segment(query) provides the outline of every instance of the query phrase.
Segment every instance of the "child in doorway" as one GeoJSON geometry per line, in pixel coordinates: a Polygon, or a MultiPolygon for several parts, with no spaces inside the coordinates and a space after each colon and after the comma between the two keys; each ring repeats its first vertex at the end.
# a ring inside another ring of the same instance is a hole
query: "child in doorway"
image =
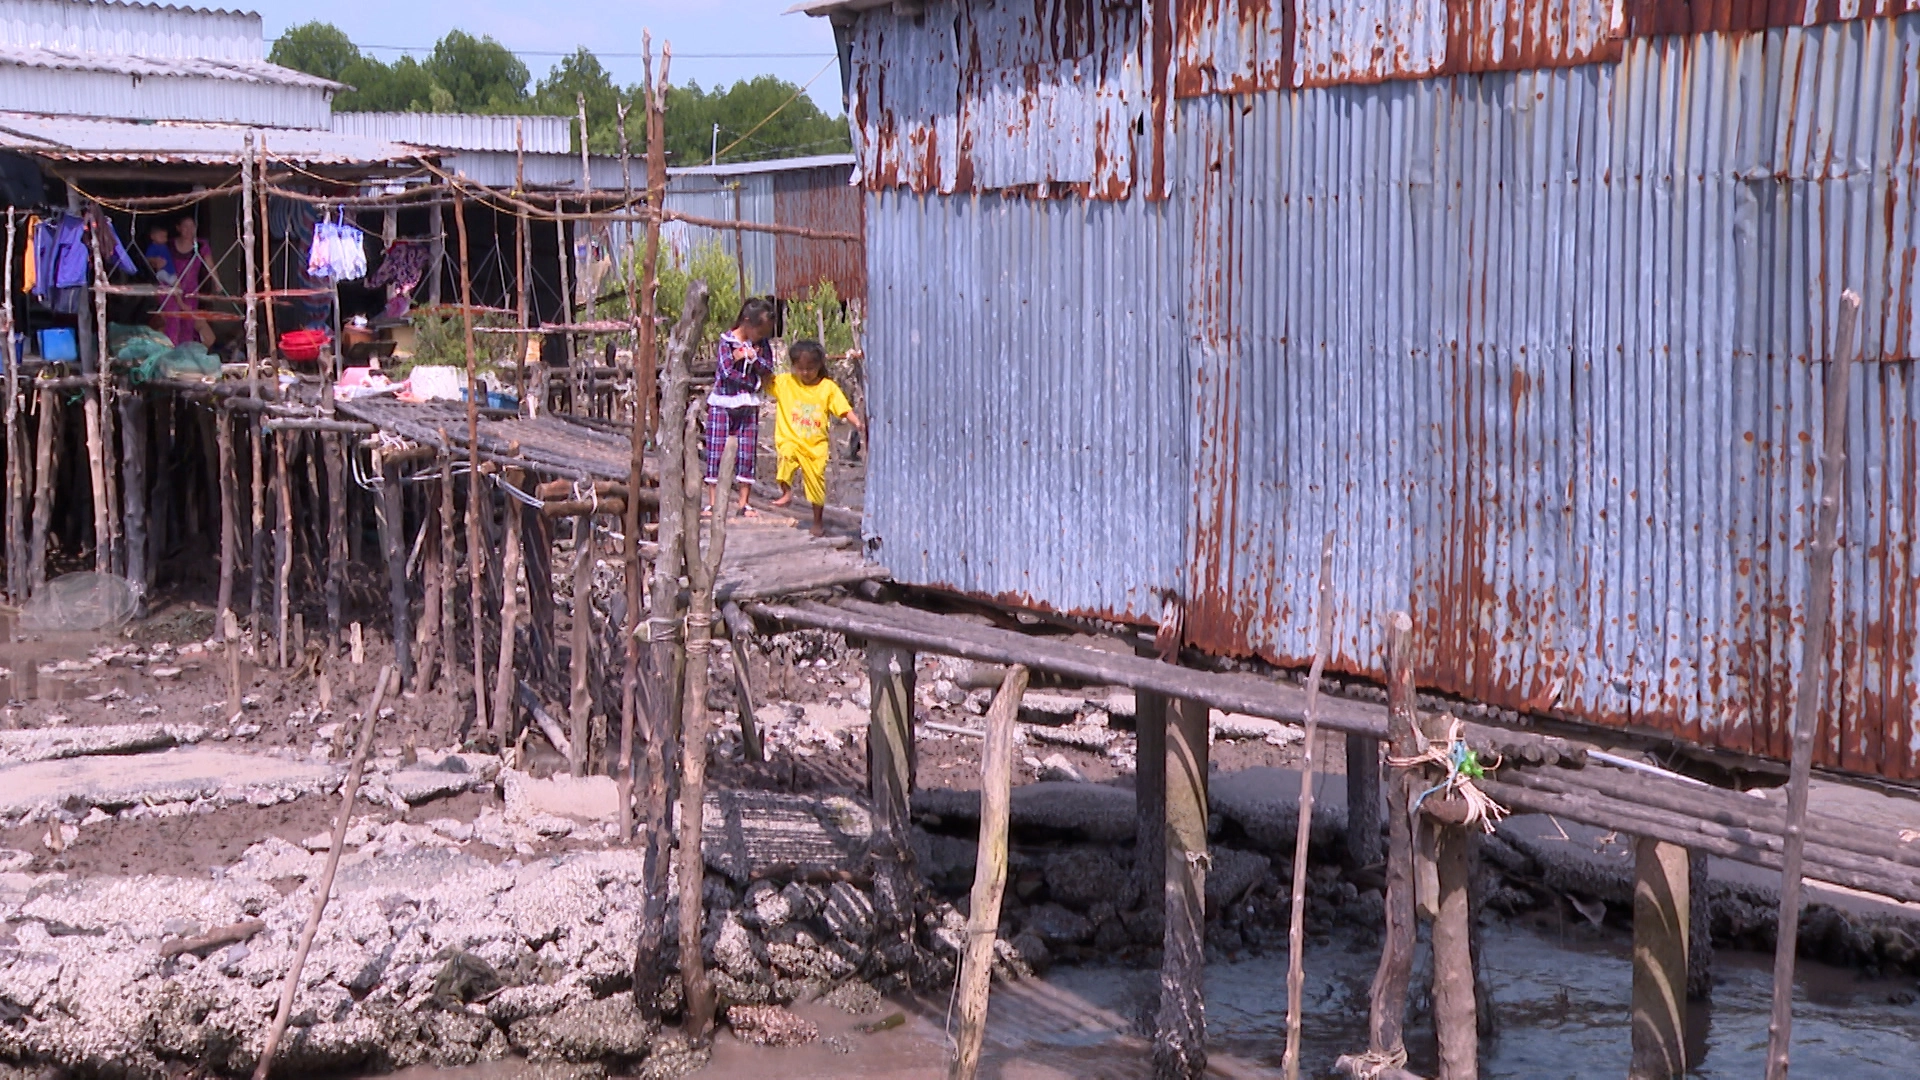
{"type": "Polygon", "coordinates": [[[740,512],[748,515],[748,499],[756,471],[756,454],[761,402],[759,391],[773,367],[773,355],[767,343],[774,328],[774,308],[768,300],[753,297],[743,304],[732,328],[720,336],[713,389],[709,395],[705,445],[705,480],[710,492],[709,509],[723,505],[719,476],[725,444],[729,435],[737,439],[735,474],[740,512]]]}
{"type": "Polygon", "coordinates": [[[824,536],[824,509],[831,420],[843,417],[860,433],[865,434],[864,422],[854,411],[839,386],[827,376],[824,350],[817,341],[802,339],[789,348],[790,372],[774,376],[770,391],[776,405],[775,443],[778,459],[776,478],[782,492],[772,505],[785,506],[791,502],[793,473],[799,471],[807,500],[812,506],[812,536],[824,536]]]}

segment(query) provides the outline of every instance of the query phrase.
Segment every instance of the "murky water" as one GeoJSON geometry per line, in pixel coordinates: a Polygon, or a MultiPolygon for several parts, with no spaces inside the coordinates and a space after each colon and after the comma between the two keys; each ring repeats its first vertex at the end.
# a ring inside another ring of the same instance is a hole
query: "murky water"
{"type": "MultiPolygon", "coordinates": [[[[1614,1080],[1626,1074],[1629,1053],[1630,943],[1622,934],[1579,927],[1560,932],[1515,923],[1490,926],[1484,947],[1499,1033],[1482,1051],[1482,1076],[1534,1080],[1614,1080]]],[[[1156,972],[1130,968],[1058,968],[1041,985],[995,986],[983,1074],[1009,1080],[1063,1080],[1080,1076],[1122,1080],[1150,1075],[1150,1046],[1141,1034],[1157,993],[1156,972]]],[[[1909,1080],[1920,1072],[1920,1005],[1891,1003],[1890,996],[1915,989],[1911,981],[1870,980],[1808,963],[1797,991],[1792,1062],[1796,1077],[1909,1080]]],[[[945,1000],[909,1004],[906,1025],[874,1036],[859,1033],[853,1020],[814,1005],[798,1007],[830,1036],[829,1043],[787,1050],[743,1046],[722,1033],[712,1064],[697,1075],[745,1080],[932,1079],[946,1075],[945,1000]]],[[[1226,1078],[1277,1076],[1284,1048],[1286,959],[1276,954],[1207,968],[1209,1040],[1215,1074],[1226,1078]]],[[[1750,1079],[1762,1075],[1770,994],[1770,956],[1721,954],[1713,1000],[1693,1005],[1695,1077],[1750,1079]]],[[[1303,1076],[1329,1077],[1336,1056],[1365,1048],[1367,991],[1378,958],[1374,950],[1338,940],[1307,950],[1303,1076]]],[[[527,1080],[525,1066],[499,1063],[472,1070],[408,1070],[408,1080],[527,1080]]],[[[1435,1065],[1431,1026],[1417,1017],[1408,1033],[1411,1068],[1432,1076],[1435,1065]]]]}

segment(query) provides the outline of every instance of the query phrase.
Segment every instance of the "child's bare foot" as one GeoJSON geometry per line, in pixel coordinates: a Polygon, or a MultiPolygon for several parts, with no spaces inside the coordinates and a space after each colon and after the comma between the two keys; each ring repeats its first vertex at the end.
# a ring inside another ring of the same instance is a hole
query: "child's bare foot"
{"type": "Polygon", "coordinates": [[[810,534],[815,538],[822,538],[825,534],[825,530],[823,522],[817,520],[811,525],[810,534]]]}
{"type": "Polygon", "coordinates": [[[811,535],[816,538],[825,536],[823,507],[815,505],[812,511],[811,535]]]}
{"type": "Polygon", "coordinates": [[[792,489],[789,487],[782,489],[781,495],[775,499],[771,501],[770,505],[774,507],[784,507],[790,504],[792,500],[792,489]]]}

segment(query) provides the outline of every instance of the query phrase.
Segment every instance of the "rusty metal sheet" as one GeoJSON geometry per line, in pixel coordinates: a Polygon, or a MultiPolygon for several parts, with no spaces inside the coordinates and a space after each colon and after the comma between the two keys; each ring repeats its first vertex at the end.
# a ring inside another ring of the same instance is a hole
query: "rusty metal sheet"
{"type": "Polygon", "coordinates": [[[1418,81],[1182,104],[1181,207],[1192,246],[1184,277],[1197,446],[1187,633],[1200,648],[1296,665],[1309,661],[1320,536],[1336,533],[1336,670],[1381,675],[1380,613],[1409,607],[1417,623],[1423,681],[1470,699],[1664,734],[1701,745],[1782,758],[1803,664],[1808,552],[1818,482],[1823,374],[1842,288],[1865,296],[1864,357],[1852,391],[1844,548],[1836,570],[1834,668],[1818,760],[1834,768],[1904,779],[1920,778],[1920,567],[1912,555],[1920,478],[1914,235],[1920,224],[1920,17],[1814,28],[1630,41],[1620,64],[1418,81]]]}
{"type": "MultiPolygon", "coordinates": [[[[776,224],[797,226],[818,231],[864,234],[864,194],[848,184],[851,166],[776,173],[773,178],[774,220],[776,224]]],[[[831,282],[841,300],[866,299],[865,245],[838,241],[815,240],[785,235],[774,236],[774,292],[783,299],[807,295],[822,282],[831,282]]]]}
{"type": "Polygon", "coordinates": [[[1020,189],[1042,197],[1075,194],[1103,200],[1126,199],[1136,181],[1149,88],[1142,59],[1143,26],[1140,9],[1092,0],[999,0],[938,5],[915,17],[869,12],[852,30],[849,99],[862,184],[872,191],[901,185],[919,194],[1020,189]]]}

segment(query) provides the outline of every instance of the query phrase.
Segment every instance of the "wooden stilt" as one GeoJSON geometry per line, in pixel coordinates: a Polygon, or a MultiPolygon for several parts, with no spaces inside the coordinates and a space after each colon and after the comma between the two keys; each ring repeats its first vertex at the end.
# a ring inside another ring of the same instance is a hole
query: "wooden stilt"
{"type": "Polygon", "coordinates": [[[36,595],[46,584],[46,550],[55,480],[57,434],[61,420],[61,409],[54,391],[42,389],[37,394],[38,425],[36,436],[33,507],[28,556],[28,590],[36,595]]]}
{"type": "MultiPolygon", "coordinates": [[[[157,579],[162,561],[183,533],[197,539],[199,519],[208,503],[192,491],[191,476],[184,485],[178,482],[179,445],[177,431],[179,420],[179,398],[170,392],[155,392],[147,396],[152,418],[149,435],[152,446],[153,471],[147,524],[146,585],[149,596],[157,579]],[[181,520],[184,513],[190,523],[183,530],[181,520]],[[189,493],[185,499],[180,496],[182,487],[189,493]]],[[[205,551],[205,545],[196,545],[196,550],[205,551]]]]}
{"type": "MultiPolygon", "coordinates": [[[[1367,1053],[1342,1057],[1335,1066],[1344,1074],[1364,1080],[1380,1077],[1390,1080],[1411,1076],[1405,1070],[1404,1026],[1415,945],[1414,848],[1410,809],[1415,778],[1413,769],[1396,765],[1390,769],[1387,790],[1387,849],[1385,859],[1385,925],[1380,963],[1370,989],[1370,1039],[1367,1053]]],[[[1405,612],[1394,612],[1387,621],[1386,666],[1388,674],[1388,753],[1391,758],[1406,760],[1419,753],[1415,736],[1416,700],[1412,666],[1412,622],[1405,612]]]]}
{"type": "MultiPolygon", "coordinates": [[[[92,306],[93,330],[91,351],[81,342],[83,368],[96,379],[91,410],[87,413],[89,458],[94,484],[96,567],[100,572],[125,575],[125,567],[117,512],[117,472],[114,467],[114,431],[115,389],[112,381],[106,298],[107,274],[97,233],[90,226],[87,231],[87,242],[93,271],[92,306]]],[[[86,212],[90,221],[98,217],[97,207],[86,212]]]]}
{"type": "Polygon", "coordinates": [[[232,598],[237,559],[237,518],[235,490],[235,469],[231,414],[217,408],[211,410],[218,450],[218,478],[220,490],[220,578],[217,605],[220,621],[220,634],[230,650],[238,649],[238,643],[227,636],[232,614],[232,598]]]}
{"type": "Polygon", "coordinates": [[[1691,1001],[1704,1001],[1710,999],[1713,982],[1713,956],[1709,860],[1705,852],[1690,852],[1688,889],[1689,915],[1687,998],[1691,1001]]]}
{"type": "Polygon", "coordinates": [[[1136,801],[1135,876],[1143,898],[1154,908],[1153,898],[1164,893],[1166,872],[1165,848],[1166,830],[1166,739],[1170,700],[1164,695],[1143,691],[1135,694],[1136,757],[1135,788],[1136,801]]]}
{"type": "Polygon", "coordinates": [[[556,607],[553,590],[553,522],[536,508],[522,506],[517,511],[522,517],[522,555],[528,588],[529,648],[527,659],[531,679],[541,681],[549,679],[557,668],[556,607]]]}
{"type": "Polygon", "coordinates": [[[1154,1053],[1155,1080],[1198,1080],[1206,1071],[1204,1003],[1204,939],[1207,856],[1209,710],[1204,704],[1184,699],[1171,702],[1166,737],[1165,930],[1154,1053]]]}
{"type": "Polygon", "coordinates": [[[345,437],[336,433],[323,434],[327,489],[328,519],[334,526],[327,530],[328,546],[326,592],[328,623],[328,655],[330,659],[338,656],[342,641],[342,603],[347,570],[348,545],[346,524],[346,489],[344,457],[348,443],[345,437]]]}
{"type": "Polygon", "coordinates": [[[764,763],[766,759],[757,724],[757,700],[753,690],[747,648],[747,643],[755,632],[753,623],[736,604],[728,603],[722,607],[722,617],[727,630],[734,673],[738,715],[741,724],[743,753],[749,762],[764,763]]]}
{"type": "MultiPolygon", "coordinates": [[[[265,628],[261,618],[263,609],[265,526],[265,468],[263,438],[260,413],[250,413],[251,525],[249,564],[250,600],[249,643],[258,658],[263,654],[262,642],[265,628]]],[[[249,393],[257,394],[257,381],[249,393]]]]}
{"type": "Polygon", "coordinates": [[[416,635],[419,646],[417,664],[419,671],[418,686],[421,691],[431,690],[444,652],[443,609],[442,533],[443,528],[441,508],[437,499],[430,497],[426,501],[425,520],[422,525],[425,548],[421,573],[423,585],[423,609],[419,630],[416,635]]]}
{"type": "Polygon", "coordinates": [[[1831,662],[1832,565],[1838,546],[1838,520],[1844,492],[1848,397],[1859,323],[1860,297],[1850,289],[1842,295],[1838,340],[1825,381],[1824,437],[1821,461],[1821,492],[1809,565],[1804,642],[1805,669],[1800,677],[1794,713],[1778,928],[1774,966],[1766,1080],[1787,1080],[1792,1020],[1792,996],[1802,889],[1806,818],[1813,744],[1827,693],[1831,662]]]}
{"type": "Polygon", "coordinates": [[[572,612],[571,699],[569,739],[574,752],[570,765],[573,776],[582,776],[586,772],[592,701],[590,691],[591,595],[594,560],[592,516],[583,514],[575,519],[572,612]]]}
{"type": "Polygon", "coordinates": [[[479,730],[487,730],[489,723],[487,673],[483,653],[485,548],[481,533],[481,515],[486,512],[487,503],[480,477],[478,410],[482,390],[477,378],[477,352],[472,318],[473,306],[469,238],[463,203],[456,192],[455,201],[461,283],[461,312],[466,363],[469,464],[469,484],[467,514],[468,559],[470,574],[470,619],[473,662],[474,726],[479,730]]]}
{"type": "Polygon", "coordinates": [[[965,950],[956,993],[960,1022],[956,1056],[949,1071],[949,1080],[975,1080],[984,1043],[990,985],[1007,868],[1014,725],[1028,680],[1027,669],[1017,665],[1008,669],[988,715],[981,767],[981,808],[975,879],[972,892],[965,950]]]}
{"type": "Polygon", "coordinates": [[[1331,583],[1334,536],[1330,531],[1324,536],[1316,601],[1318,632],[1307,688],[1303,748],[1300,771],[1295,849],[1292,868],[1289,943],[1287,1041],[1283,1064],[1284,1080],[1298,1080],[1303,1001],[1305,892],[1309,844],[1315,800],[1316,753],[1319,735],[1317,706],[1320,682],[1332,643],[1332,604],[1331,583]]]}
{"type": "Polygon", "coordinates": [[[1375,865],[1382,860],[1382,824],[1380,740],[1356,735],[1346,735],[1345,741],[1347,813],[1346,846],[1350,865],[1357,868],[1375,865]]]}
{"type": "MultiPolygon", "coordinates": [[[[705,971],[702,943],[705,919],[702,833],[709,731],[707,702],[715,578],[724,554],[727,514],[723,504],[712,515],[706,552],[702,553],[698,530],[690,528],[683,535],[691,601],[687,617],[686,676],[683,723],[678,871],[681,884],[679,920],[680,966],[684,991],[687,1035],[696,1040],[706,1039],[713,1025],[715,1004],[705,971]]],[[[741,447],[729,436],[723,451],[723,474],[733,466],[741,447]]],[[[698,521],[698,491],[688,496],[684,512],[690,520],[698,521]]]]}
{"type": "Polygon", "coordinates": [[[1435,1025],[1439,1046],[1439,1080],[1476,1080],[1479,1031],[1470,952],[1471,918],[1469,889],[1470,865],[1470,838],[1465,827],[1427,822],[1425,826],[1433,830],[1433,851],[1438,886],[1437,909],[1431,929],[1434,975],[1433,996],[1435,1025]]]}
{"type": "Polygon", "coordinates": [[[18,225],[12,207],[6,209],[6,237],[5,260],[0,274],[4,279],[4,291],[0,293],[0,349],[4,349],[5,402],[4,409],[6,469],[5,546],[8,600],[16,607],[26,601],[28,586],[24,504],[26,455],[19,412],[21,390],[18,380],[18,358],[13,344],[15,331],[13,267],[18,225]]]}
{"type": "Polygon", "coordinates": [[[907,862],[911,852],[907,837],[910,826],[910,800],[914,777],[914,699],[916,655],[913,651],[870,641],[866,652],[870,692],[870,717],[868,739],[869,790],[876,817],[869,851],[873,862],[876,919],[882,935],[903,938],[912,934],[914,914],[912,883],[907,862]]]}
{"type": "Polygon", "coordinates": [[[151,398],[143,393],[131,392],[120,395],[118,406],[121,412],[120,432],[124,534],[124,560],[125,576],[139,596],[140,609],[144,611],[153,580],[152,566],[149,558],[149,499],[151,491],[147,476],[148,420],[151,398]]]}
{"type": "Polygon", "coordinates": [[[668,882],[668,840],[671,835],[671,801],[674,784],[674,733],[680,700],[678,671],[684,666],[676,642],[686,505],[671,494],[686,490],[685,420],[691,379],[690,362],[708,315],[708,293],[705,285],[696,278],[690,281],[670,346],[659,443],[660,481],[659,553],[654,562],[647,634],[655,678],[663,685],[653,698],[661,707],[645,737],[645,758],[638,795],[647,838],[643,861],[650,907],[641,921],[634,976],[642,1008],[657,1017],[657,995],[666,978],[664,900],[668,882]]]}
{"type": "MultiPolygon", "coordinates": [[[[514,734],[512,730],[516,710],[512,706],[516,696],[515,655],[515,629],[518,619],[517,585],[521,570],[522,514],[517,500],[509,498],[505,501],[505,535],[502,562],[500,631],[497,674],[494,695],[494,735],[496,745],[504,747],[510,744],[514,734]]],[[[502,481],[518,488],[521,482],[519,470],[508,470],[502,481]]]]}
{"type": "MultiPolygon", "coordinates": [[[[573,299],[570,263],[571,254],[565,218],[557,215],[555,221],[557,243],[560,292],[560,324],[564,327],[573,324],[573,299]]],[[[579,359],[571,333],[559,334],[562,343],[563,357],[568,366],[569,411],[575,415],[582,415],[586,388],[581,373],[583,362],[579,359]]],[[[556,198],[555,206],[557,214],[564,211],[564,202],[556,198]]]]}
{"type": "Polygon", "coordinates": [[[1636,868],[1634,902],[1632,1049],[1629,1072],[1630,1080],[1664,1080],[1684,1076],[1688,1068],[1685,1041],[1687,971],[1690,911],[1687,850],[1654,839],[1638,838],[1635,844],[1636,868]]]}
{"type": "Polygon", "coordinates": [[[378,516],[381,540],[388,567],[392,636],[396,665],[403,688],[414,688],[414,667],[409,633],[404,516],[399,465],[387,457],[380,462],[382,481],[379,492],[378,516]]]}
{"type": "Polygon", "coordinates": [[[279,433],[274,436],[275,488],[274,496],[278,518],[275,534],[275,648],[278,667],[286,668],[289,663],[288,639],[290,611],[290,579],[293,551],[293,521],[289,472],[290,440],[296,437],[291,433],[279,433]]]}
{"type": "Polygon", "coordinates": [[[451,682],[456,679],[460,667],[459,618],[459,569],[455,523],[455,498],[450,455],[442,454],[439,459],[440,469],[440,511],[437,526],[441,549],[439,566],[441,577],[439,604],[442,633],[438,641],[445,677],[451,682]]]}
{"type": "MultiPolygon", "coordinates": [[[[640,673],[644,656],[642,602],[644,595],[643,568],[640,552],[642,515],[638,498],[630,498],[624,520],[623,578],[627,608],[622,686],[620,758],[616,772],[619,802],[618,825],[622,842],[632,837],[635,740],[639,735],[638,713],[642,696],[640,673]]],[[[635,320],[636,334],[633,426],[630,441],[629,492],[637,492],[644,479],[644,455],[648,432],[642,399],[651,400],[650,385],[640,382],[641,353],[651,356],[653,343],[651,309],[643,313],[638,298],[632,252],[623,262],[629,313],[635,320]]],[[[623,102],[616,108],[625,201],[632,203],[630,155],[626,124],[629,106],[623,102]]],[[[651,286],[655,280],[658,248],[658,221],[649,221],[642,272],[651,286]]],[[[644,47],[648,69],[644,91],[648,118],[654,114],[654,89],[651,79],[650,36],[644,47]]],[[[527,221],[523,216],[519,232],[524,260],[527,221]]],[[[741,695],[751,699],[742,669],[741,695]]],[[[736,663],[740,663],[737,634],[728,634],[735,641],[736,663]]],[[[757,733],[746,742],[758,751],[757,733]]],[[[753,727],[750,715],[744,723],[749,730],[753,727]]]]}

